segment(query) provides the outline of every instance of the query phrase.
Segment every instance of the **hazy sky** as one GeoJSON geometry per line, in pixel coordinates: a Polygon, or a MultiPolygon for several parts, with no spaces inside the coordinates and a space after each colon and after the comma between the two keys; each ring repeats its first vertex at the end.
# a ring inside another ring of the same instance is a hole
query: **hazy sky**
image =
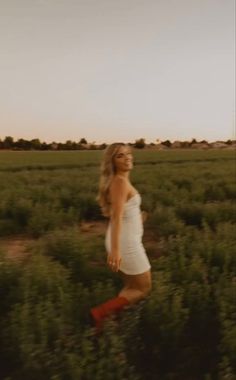
{"type": "Polygon", "coordinates": [[[132,141],[143,136],[149,142],[158,139],[183,140],[192,138],[213,140],[234,138],[234,0],[0,0],[0,138],[10,135],[16,138],[32,139],[37,137],[45,141],[63,141],[70,139],[77,141],[83,136],[90,142],[132,141]]]}

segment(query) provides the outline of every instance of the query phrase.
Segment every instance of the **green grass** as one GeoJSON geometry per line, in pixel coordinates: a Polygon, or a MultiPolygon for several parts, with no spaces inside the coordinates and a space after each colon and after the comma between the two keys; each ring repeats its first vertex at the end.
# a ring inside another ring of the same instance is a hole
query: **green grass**
{"type": "Polygon", "coordinates": [[[91,330],[88,323],[88,311],[91,306],[110,298],[117,293],[121,286],[121,279],[107,269],[103,235],[88,237],[77,228],[81,221],[104,221],[95,199],[98,187],[100,161],[102,157],[102,151],[52,152],[0,152],[0,236],[14,238],[19,234],[37,238],[30,248],[32,255],[25,264],[19,265],[7,260],[2,251],[0,270],[0,296],[1,300],[0,325],[0,377],[6,380],[92,380],[125,380],[232,380],[236,378],[235,282],[236,264],[235,246],[236,214],[236,164],[234,151],[219,150],[197,151],[190,150],[156,151],[134,150],[134,167],[129,178],[142,196],[141,208],[148,212],[148,218],[143,229],[154,237],[154,246],[147,250],[152,266],[153,286],[151,294],[144,303],[122,314],[118,330],[108,323],[104,334],[95,342],[91,337],[91,330]]]}
{"type": "MultiPolygon", "coordinates": [[[[0,151],[0,170],[7,170],[37,168],[41,168],[66,167],[77,167],[93,165],[98,166],[104,151],[44,151],[43,152],[37,151],[0,151]]],[[[212,161],[227,160],[231,161],[235,156],[235,152],[227,150],[210,150],[206,151],[184,150],[153,151],[145,150],[141,150],[133,149],[134,155],[137,164],[143,163],[150,164],[160,162],[173,162],[177,163],[183,161],[212,161]]]]}

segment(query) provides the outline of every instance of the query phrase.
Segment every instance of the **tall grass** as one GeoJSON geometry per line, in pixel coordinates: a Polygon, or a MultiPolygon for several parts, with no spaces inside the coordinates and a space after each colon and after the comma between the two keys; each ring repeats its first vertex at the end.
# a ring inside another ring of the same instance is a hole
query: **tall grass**
{"type": "Polygon", "coordinates": [[[130,380],[232,380],[236,378],[236,333],[235,326],[236,304],[236,251],[236,206],[235,159],[233,151],[173,151],[163,152],[135,151],[135,165],[131,175],[131,181],[142,196],[142,208],[149,213],[144,230],[152,233],[160,251],[157,259],[153,247],[150,256],[152,266],[153,288],[149,297],[143,302],[122,313],[118,322],[108,321],[103,334],[95,340],[89,320],[89,308],[114,296],[122,286],[120,278],[107,270],[104,237],[99,235],[87,239],[78,226],[82,220],[104,221],[95,199],[99,175],[99,164],[102,152],[0,152],[0,234],[2,238],[21,234],[37,238],[31,248],[31,257],[20,265],[11,261],[2,253],[0,259],[0,292],[1,302],[0,325],[0,377],[6,380],[40,380],[44,379],[77,380],[105,379],[130,380]]]}

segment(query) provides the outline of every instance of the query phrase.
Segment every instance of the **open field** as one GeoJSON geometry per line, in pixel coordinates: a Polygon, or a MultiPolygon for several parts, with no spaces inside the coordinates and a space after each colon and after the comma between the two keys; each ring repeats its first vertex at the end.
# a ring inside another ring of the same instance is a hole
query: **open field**
{"type": "Polygon", "coordinates": [[[90,307],[115,295],[121,285],[119,277],[110,272],[106,266],[104,239],[107,222],[101,215],[95,199],[97,191],[102,151],[44,152],[0,152],[0,248],[1,254],[0,277],[0,297],[2,301],[0,320],[0,339],[3,343],[0,348],[0,378],[7,380],[83,380],[99,379],[136,380],[226,380],[236,379],[236,329],[235,325],[236,305],[236,170],[235,150],[212,150],[204,151],[182,150],[162,151],[134,150],[134,168],[131,174],[131,181],[142,196],[142,209],[148,214],[144,226],[144,244],[152,265],[153,281],[153,291],[145,302],[123,313],[119,321],[119,327],[113,322],[108,323],[105,333],[95,342],[91,337],[92,332],[88,320],[88,311],[90,307]]]}
{"type": "MultiPolygon", "coordinates": [[[[103,152],[99,150],[81,151],[20,151],[12,151],[7,150],[3,151],[0,151],[0,168],[3,170],[22,168],[22,169],[31,167],[38,168],[48,167],[51,168],[55,166],[66,167],[81,167],[81,165],[99,165],[99,161],[102,156],[103,152]]],[[[215,149],[209,150],[201,150],[201,151],[190,149],[163,150],[147,149],[133,149],[134,155],[137,163],[141,163],[145,164],[149,161],[159,162],[166,161],[179,161],[183,160],[192,161],[200,161],[204,160],[208,161],[215,160],[232,160],[235,155],[235,150],[219,150],[215,149]]]]}

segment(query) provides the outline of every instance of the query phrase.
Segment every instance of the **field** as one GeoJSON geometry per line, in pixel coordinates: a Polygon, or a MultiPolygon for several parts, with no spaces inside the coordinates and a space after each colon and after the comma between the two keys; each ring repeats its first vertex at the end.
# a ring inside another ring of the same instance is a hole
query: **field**
{"type": "Polygon", "coordinates": [[[102,217],[96,199],[102,151],[44,152],[0,152],[0,295],[1,303],[0,326],[0,378],[6,380],[199,380],[231,380],[236,379],[236,167],[235,150],[211,150],[204,151],[184,150],[159,151],[134,150],[134,167],[130,177],[133,184],[142,196],[142,209],[147,213],[143,241],[152,266],[153,288],[149,297],[143,302],[122,313],[118,322],[108,321],[103,334],[95,340],[89,323],[88,312],[92,306],[116,295],[122,284],[118,275],[111,273],[106,265],[106,255],[104,242],[107,220],[102,217]]]}

